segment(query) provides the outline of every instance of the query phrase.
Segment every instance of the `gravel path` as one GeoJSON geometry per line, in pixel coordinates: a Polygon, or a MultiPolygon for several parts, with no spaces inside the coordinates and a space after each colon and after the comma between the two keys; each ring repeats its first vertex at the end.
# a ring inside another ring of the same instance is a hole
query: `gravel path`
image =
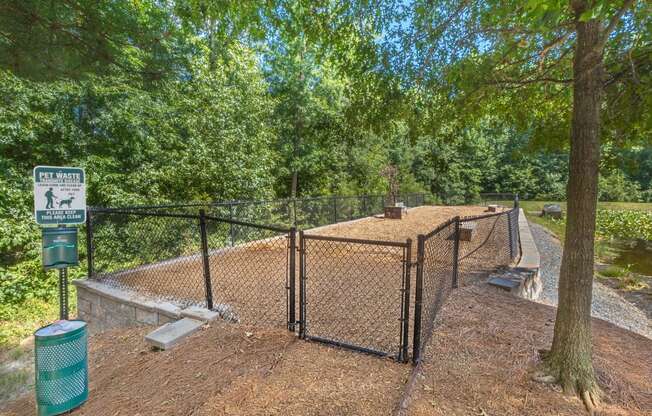
{"type": "MultiPolygon", "coordinates": [[[[652,325],[645,313],[635,306],[614,290],[594,280],[593,292],[592,311],[593,316],[610,322],[614,324],[652,339],[652,325]]],[[[543,284],[543,290],[538,302],[556,306],[558,302],[557,296],[559,273],[562,254],[562,249],[559,241],[539,225],[529,222],[530,227],[541,257],[541,266],[540,273],[543,284]]]]}

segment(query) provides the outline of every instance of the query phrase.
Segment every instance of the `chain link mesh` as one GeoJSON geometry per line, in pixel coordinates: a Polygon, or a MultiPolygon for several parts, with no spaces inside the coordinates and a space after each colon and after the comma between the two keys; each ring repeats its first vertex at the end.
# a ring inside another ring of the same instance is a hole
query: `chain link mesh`
{"type": "Polygon", "coordinates": [[[287,326],[287,291],[289,268],[289,233],[284,233],[274,230],[218,221],[209,218],[207,222],[208,252],[212,290],[213,308],[228,320],[266,326],[283,327],[287,326]]]}
{"type": "Polygon", "coordinates": [[[355,347],[389,355],[399,356],[402,344],[402,315],[406,253],[407,245],[398,243],[376,243],[368,241],[304,235],[303,240],[303,289],[305,332],[306,337],[355,347]]]}
{"type": "Polygon", "coordinates": [[[421,328],[422,334],[419,347],[421,350],[427,344],[433,332],[434,324],[437,313],[452,290],[453,282],[455,255],[454,256],[456,220],[452,219],[441,225],[424,238],[422,252],[417,254],[422,260],[422,279],[421,328]]]}
{"type": "Polygon", "coordinates": [[[142,212],[120,212],[114,211],[104,212],[92,211],[94,273],[91,278],[102,281],[112,286],[126,289],[130,289],[162,299],[178,302],[183,305],[205,305],[204,283],[202,269],[201,244],[198,218],[193,218],[146,214],[142,212]]]}
{"type": "Polygon", "coordinates": [[[463,284],[469,282],[477,275],[484,275],[499,268],[508,266],[519,257],[519,236],[518,225],[519,209],[516,207],[510,210],[494,214],[454,218],[439,226],[429,234],[421,237],[424,242],[418,246],[417,260],[422,263],[417,270],[417,280],[421,280],[422,290],[416,297],[421,297],[421,320],[420,327],[415,326],[415,339],[419,339],[419,344],[415,349],[415,362],[428,343],[434,331],[434,324],[438,312],[456,284],[463,284]]]}

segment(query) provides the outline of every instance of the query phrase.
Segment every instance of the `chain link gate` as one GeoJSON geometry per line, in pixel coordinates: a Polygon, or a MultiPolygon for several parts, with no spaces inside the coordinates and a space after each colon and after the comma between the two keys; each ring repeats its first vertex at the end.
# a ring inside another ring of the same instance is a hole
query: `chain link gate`
{"type": "Polygon", "coordinates": [[[316,341],[358,351],[384,356],[390,356],[402,362],[407,361],[409,324],[411,240],[400,242],[365,240],[311,235],[300,232],[300,260],[299,264],[300,280],[299,336],[303,339],[316,341]]]}

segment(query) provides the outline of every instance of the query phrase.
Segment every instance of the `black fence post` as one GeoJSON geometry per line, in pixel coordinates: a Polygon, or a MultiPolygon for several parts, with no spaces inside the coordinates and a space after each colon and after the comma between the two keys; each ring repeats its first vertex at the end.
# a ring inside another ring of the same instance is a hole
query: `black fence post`
{"type": "Polygon", "coordinates": [[[360,216],[364,217],[367,216],[367,197],[368,196],[364,195],[362,197],[362,215],[360,216]]]}
{"type": "Polygon", "coordinates": [[[519,208],[519,195],[517,194],[515,194],[514,199],[514,208],[519,208]]]}
{"type": "Polygon", "coordinates": [[[68,302],[69,297],[68,290],[68,272],[67,268],[59,268],[59,292],[60,314],[60,320],[68,320],[69,317],[68,312],[68,302]]]}
{"type": "Polygon", "coordinates": [[[299,254],[300,258],[299,262],[300,282],[300,289],[299,294],[300,298],[299,323],[299,337],[305,340],[306,332],[306,286],[305,255],[306,257],[305,248],[305,240],[303,231],[299,231],[299,254]]]}
{"type": "Polygon", "coordinates": [[[415,286],[414,324],[413,333],[413,355],[412,360],[415,365],[419,362],[421,351],[421,328],[422,312],[423,290],[423,269],[425,245],[425,235],[417,235],[417,264],[415,286]]]}
{"type": "MultiPolygon", "coordinates": [[[[235,231],[234,224],[230,222],[229,226],[230,244],[232,248],[235,244],[235,231]]],[[[231,220],[235,219],[233,217],[233,202],[229,203],[229,219],[231,220]]]]}
{"type": "Polygon", "coordinates": [[[333,196],[333,224],[336,223],[337,223],[337,217],[338,219],[337,212],[337,196],[333,196]]]}
{"type": "Polygon", "coordinates": [[[455,234],[453,251],[452,284],[452,288],[458,288],[458,273],[459,253],[460,231],[460,217],[456,216],[454,219],[455,225],[455,229],[454,234],[455,234]]]}
{"type": "Polygon", "coordinates": [[[288,309],[289,311],[288,322],[288,331],[295,332],[296,314],[296,263],[296,228],[292,227],[289,234],[290,241],[289,248],[290,251],[289,256],[289,284],[288,291],[289,289],[288,298],[289,305],[288,309]]]}
{"type": "Polygon", "coordinates": [[[412,244],[412,240],[408,238],[406,241],[405,256],[404,265],[405,269],[402,293],[403,297],[402,302],[403,306],[401,322],[402,321],[401,339],[402,341],[401,350],[399,354],[399,362],[408,362],[409,329],[409,314],[410,292],[410,280],[412,260],[411,254],[412,244]]]}
{"type": "Polygon", "coordinates": [[[211,283],[209,259],[208,250],[208,246],[206,224],[206,215],[204,209],[200,209],[199,213],[200,215],[200,227],[201,241],[202,255],[203,271],[205,287],[205,293],[207,308],[212,311],[213,308],[212,287],[211,283]]]}
{"type": "Polygon", "coordinates": [[[87,268],[87,277],[91,278],[95,275],[94,266],[94,261],[93,252],[94,248],[93,243],[92,213],[92,210],[87,209],[86,214],[86,246],[87,268]]]}

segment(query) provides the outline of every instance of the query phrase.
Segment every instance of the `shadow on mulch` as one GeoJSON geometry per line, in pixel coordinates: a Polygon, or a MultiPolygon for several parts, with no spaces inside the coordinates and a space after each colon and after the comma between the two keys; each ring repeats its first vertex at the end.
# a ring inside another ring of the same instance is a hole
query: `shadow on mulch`
{"type": "MultiPolygon", "coordinates": [[[[438,325],[428,348],[421,373],[414,388],[407,415],[567,415],[586,414],[581,401],[576,398],[563,395],[557,387],[540,384],[530,380],[530,373],[538,361],[538,350],[550,347],[554,328],[555,308],[512,297],[486,285],[478,285],[455,290],[438,317],[438,325]]],[[[620,328],[602,320],[593,319],[594,348],[594,364],[604,395],[603,415],[651,415],[652,409],[652,340],[620,328]]]]}
{"type": "MultiPolygon", "coordinates": [[[[393,361],[298,340],[293,334],[282,330],[264,330],[226,323],[216,323],[194,335],[172,350],[155,352],[145,344],[143,338],[152,328],[140,328],[110,331],[90,338],[89,364],[90,390],[89,400],[71,415],[269,415],[322,415],[345,414],[368,415],[389,414],[402,393],[402,388],[411,368],[393,361]]],[[[34,397],[30,395],[13,402],[0,415],[35,415],[34,397]]]]}

